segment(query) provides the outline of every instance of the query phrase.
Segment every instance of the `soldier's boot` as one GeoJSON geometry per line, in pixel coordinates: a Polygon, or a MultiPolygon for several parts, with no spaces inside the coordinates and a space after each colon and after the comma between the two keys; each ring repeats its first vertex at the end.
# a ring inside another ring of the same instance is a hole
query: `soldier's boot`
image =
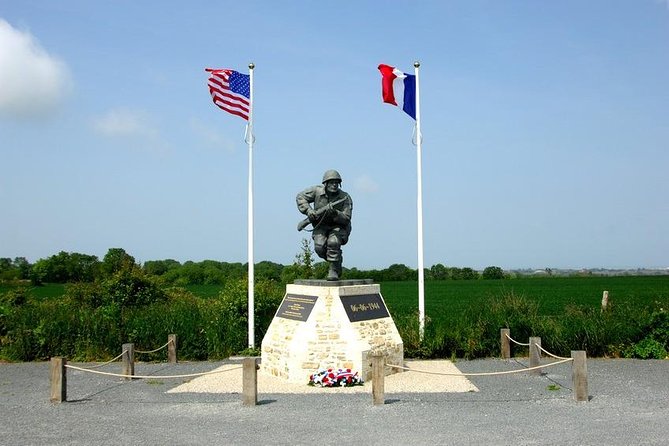
{"type": "MultiPolygon", "coordinates": [[[[340,271],[337,266],[337,262],[330,262],[329,265],[329,271],[327,276],[327,280],[330,281],[335,281],[339,280],[340,272],[340,271]]],[[[339,265],[341,265],[340,262],[339,265]]]]}

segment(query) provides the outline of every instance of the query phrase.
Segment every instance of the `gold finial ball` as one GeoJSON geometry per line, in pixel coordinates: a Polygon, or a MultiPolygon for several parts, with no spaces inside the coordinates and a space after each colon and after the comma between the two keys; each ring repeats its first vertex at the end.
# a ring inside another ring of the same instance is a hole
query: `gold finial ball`
{"type": "Polygon", "coordinates": [[[416,68],[420,67],[420,63],[419,61],[415,61],[414,63],[414,67],[416,68]]]}
{"type": "Polygon", "coordinates": [[[249,63],[248,67],[250,68],[248,69],[252,69],[250,70],[254,69],[255,66],[254,63],[249,63]]]}

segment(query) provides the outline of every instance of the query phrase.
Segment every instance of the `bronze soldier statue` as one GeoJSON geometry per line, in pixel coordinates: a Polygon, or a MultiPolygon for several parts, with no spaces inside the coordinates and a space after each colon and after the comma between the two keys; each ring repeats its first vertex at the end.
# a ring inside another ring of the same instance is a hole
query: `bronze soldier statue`
{"type": "Polygon", "coordinates": [[[329,269],[327,280],[339,280],[342,270],[342,252],[341,247],[347,243],[351,230],[352,200],[349,194],[341,190],[341,175],[335,170],[328,170],[323,174],[322,184],[310,187],[297,194],[296,201],[298,210],[307,217],[298,224],[298,230],[302,230],[309,224],[313,225],[312,237],[316,254],[329,263],[329,269]]]}

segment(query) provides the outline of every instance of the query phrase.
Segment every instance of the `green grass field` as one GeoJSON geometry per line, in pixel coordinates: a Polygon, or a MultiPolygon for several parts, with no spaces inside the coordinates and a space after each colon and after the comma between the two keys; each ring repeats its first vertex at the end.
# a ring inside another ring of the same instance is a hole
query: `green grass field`
{"type": "MultiPolygon", "coordinates": [[[[669,276],[623,276],[603,277],[556,277],[524,278],[504,280],[444,281],[425,281],[425,314],[432,319],[449,319],[458,317],[467,311],[484,310],[483,305],[491,299],[511,294],[538,302],[540,314],[548,316],[561,314],[567,305],[586,305],[600,308],[603,291],[609,291],[609,302],[614,305],[626,302],[644,305],[669,300],[669,276]]],[[[381,284],[381,291],[391,312],[418,312],[418,295],[417,282],[386,282],[381,284]]]]}
{"type": "MultiPolygon", "coordinates": [[[[669,275],[665,276],[616,276],[606,277],[596,276],[574,277],[535,277],[501,280],[441,281],[425,281],[425,304],[426,314],[433,318],[443,319],[456,318],[464,312],[478,308],[490,299],[510,294],[514,294],[538,302],[541,315],[556,315],[562,313],[567,305],[575,304],[600,307],[603,290],[609,291],[609,301],[613,304],[627,302],[645,305],[669,299],[669,275]]],[[[383,282],[381,286],[381,292],[391,312],[418,312],[418,295],[417,282],[383,282]]],[[[31,288],[31,294],[38,299],[56,298],[64,294],[65,284],[49,284],[44,286],[31,288]]],[[[211,298],[217,296],[224,287],[220,285],[190,285],[185,288],[201,298],[211,298]]],[[[10,290],[12,286],[0,284],[0,293],[10,290]]]]}
{"type": "MultiPolygon", "coordinates": [[[[600,308],[603,291],[609,291],[609,302],[613,305],[627,303],[646,305],[652,305],[655,301],[669,301],[669,276],[584,276],[582,277],[532,277],[503,280],[435,281],[425,281],[425,307],[426,315],[433,320],[445,321],[458,318],[466,312],[484,310],[483,306],[490,300],[511,294],[529,299],[538,303],[540,314],[546,316],[563,314],[566,306],[573,305],[584,305],[600,308]]],[[[409,314],[418,312],[418,289],[417,282],[385,282],[381,284],[381,291],[391,314],[409,314]]],[[[209,298],[217,295],[223,287],[218,285],[193,285],[186,288],[200,297],[209,298]]]]}
{"type": "MultiPolygon", "coordinates": [[[[66,285],[62,284],[46,284],[48,285],[34,287],[29,285],[30,295],[38,299],[42,299],[55,298],[62,296],[64,294],[66,285]]],[[[0,284],[0,295],[6,292],[17,288],[17,286],[13,285],[0,284]]]]}

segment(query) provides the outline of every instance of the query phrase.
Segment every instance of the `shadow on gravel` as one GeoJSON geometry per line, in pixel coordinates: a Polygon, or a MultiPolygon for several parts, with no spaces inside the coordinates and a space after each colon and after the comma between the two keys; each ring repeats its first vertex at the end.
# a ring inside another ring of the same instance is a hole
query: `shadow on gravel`
{"type": "Polygon", "coordinates": [[[277,401],[276,399],[267,399],[265,400],[259,400],[257,403],[257,405],[268,405],[274,403],[278,402],[277,401]]]}

